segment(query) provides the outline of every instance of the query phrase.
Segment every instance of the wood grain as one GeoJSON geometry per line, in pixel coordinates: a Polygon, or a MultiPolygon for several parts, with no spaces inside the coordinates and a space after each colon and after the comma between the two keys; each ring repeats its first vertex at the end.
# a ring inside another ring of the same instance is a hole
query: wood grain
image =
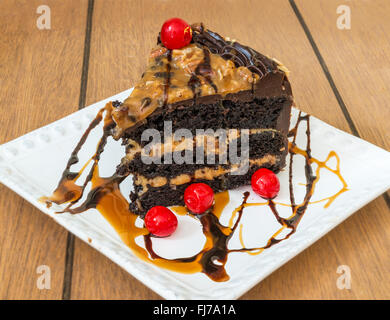
{"type": "Polygon", "coordinates": [[[390,1],[384,0],[363,1],[319,0],[314,1],[296,0],[297,4],[317,44],[322,55],[325,60],[353,120],[356,125],[361,136],[365,139],[383,148],[390,150],[390,66],[390,43],[389,39],[390,21],[390,1]],[[336,11],[339,5],[348,5],[351,10],[351,30],[341,30],[337,28],[336,21],[339,15],[336,11]]]}
{"type": "MultiPolygon", "coordinates": [[[[42,5],[42,1],[0,1],[0,93],[1,116],[0,121],[0,144],[64,116],[77,110],[80,82],[85,23],[86,1],[56,1],[50,0],[43,2],[51,8],[51,30],[39,30],[36,25],[38,6],[42,5]]],[[[60,299],[62,295],[62,286],[64,270],[64,261],[67,231],[8,189],[1,185],[0,190],[0,299],[60,299]],[[51,290],[38,290],[36,283],[38,276],[36,269],[40,265],[48,265],[51,270],[51,290]]]]}

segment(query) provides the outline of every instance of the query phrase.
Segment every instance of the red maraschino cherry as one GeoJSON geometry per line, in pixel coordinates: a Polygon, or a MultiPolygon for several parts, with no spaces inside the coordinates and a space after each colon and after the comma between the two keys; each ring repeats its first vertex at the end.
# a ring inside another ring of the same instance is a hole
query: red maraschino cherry
{"type": "Polygon", "coordinates": [[[178,223],[177,218],[174,213],[167,208],[163,206],[155,206],[148,211],[144,219],[145,225],[149,232],[154,235],[158,237],[165,237],[169,236],[176,230],[178,223]]]}
{"type": "Polygon", "coordinates": [[[164,46],[169,49],[179,49],[189,44],[192,38],[192,32],[191,28],[188,23],[181,19],[177,18],[173,18],[168,20],[163,24],[160,35],[161,40],[164,46]]]}
{"type": "Polygon", "coordinates": [[[251,182],[252,187],[253,191],[265,199],[272,199],[276,197],[280,189],[280,184],[277,176],[270,170],[265,168],[261,168],[252,175],[251,182]]]}
{"type": "Polygon", "coordinates": [[[184,201],[187,207],[192,213],[199,214],[203,213],[207,210],[213,205],[214,199],[214,193],[211,187],[206,184],[202,183],[195,183],[187,187],[184,193],[184,201]]]}

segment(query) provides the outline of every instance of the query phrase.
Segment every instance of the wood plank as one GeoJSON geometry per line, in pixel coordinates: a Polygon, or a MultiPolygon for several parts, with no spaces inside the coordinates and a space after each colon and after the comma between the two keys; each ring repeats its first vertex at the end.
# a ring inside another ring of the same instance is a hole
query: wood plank
{"type": "MultiPolygon", "coordinates": [[[[61,1],[47,0],[43,3],[51,8],[51,30],[39,30],[36,25],[38,6],[43,5],[42,1],[36,0],[14,1],[0,1],[0,74],[1,96],[0,104],[2,111],[0,122],[0,142],[1,144],[77,110],[80,86],[86,11],[86,1],[61,1]]],[[[62,293],[66,239],[67,232],[53,221],[11,191],[0,185],[0,299],[61,299],[62,293]],[[48,265],[51,270],[51,290],[38,290],[36,283],[38,277],[37,270],[38,265],[48,265]]]]}
{"type": "Polygon", "coordinates": [[[74,257],[74,263],[71,299],[131,299],[136,300],[140,299],[144,300],[161,299],[161,297],[146,287],[136,279],[113,262],[91,247],[79,239],[76,239],[74,257]]]}
{"type": "MultiPolygon", "coordinates": [[[[162,2],[146,1],[139,2],[96,0],[95,4],[87,98],[87,103],[91,103],[131,87],[142,73],[149,50],[155,43],[156,36],[163,21],[173,16],[179,16],[191,22],[202,21],[213,30],[247,44],[284,62],[291,71],[291,80],[297,103],[300,108],[341,129],[350,132],[349,127],[312,49],[295,15],[287,1],[228,1],[166,1],[162,2]]],[[[388,274],[388,266],[383,248],[388,244],[384,230],[388,230],[388,222],[384,217],[387,213],[383,199],[377,199],[303,253],[258,285],[243,297],[249,299],[281,299],[302,298],[344,299],[353,298],[387,298],[389,291],[384,280],[388,274]],[[336,270],[341,263],[351,266],[353,281],[352,290],[338,290],[336,284],[337,277],[336,270]]],[[[77,239],[73,274],[72,299],[104,298],[120,299],[157,298],[154,293],[83,243],[77,239]]]]}
{"type": "Polygon", "coordinates": [[[242,299],[335,299],[339,300],[352,299],[390,299],[389,282],[389,258],[387,250],[389,243],[388,234],[390,225],[384,199],[378,198],[359,211],[310,247],[268,277],[242,297],[242,299]],[[350,267],[351,273],[351,289],[341,290],[337,288],[337,280],[341,275],[336,272],[339,265],[346,265],[350,267]]]}
{"type": "Polygon", "coordinates": [[[390,13],[390,1],[384,0],[362,1],[322,0],[314,1],[296,0],[297,5],[303,16],[338,88],[355,124],[361,136],[365,139],[385,149],[390,150],[390,110],[389,106],[390,96],[390,44],[389,39],[390,21],[385,13],[390,13]],[[339,5],[349,5],[351,12],[351,30],[338,30],[336,22],[339,16],[336,12],[339,5]]]}
{"type": "MultiPolygon", "coordinates": [[[[314,1],[296,0],[296,5],[301,13],[338,89],[351,117],[352,121],[361,137],[385,149],[390,150],[390,110],[388,106],[390,95],[389,85],[390,77],[390,45],[387,31],[390,27],[390,22],[384,12],[390,12],[390,2],[385,0],[363,1],[320,0],[314,1]],[[337,19],[340,15],[336,9],[342,5],[347,5],[351,12],[351,29],[340,30],[337,26],[337,19]]],[[[388,225],[390,218],[389,203],[377,200],[378,208],[370,214],[376,215],[378,211],[387,213],[380,222],[384,232],[390,233],[388,225]]],[[[381,273],[386,273],[390,266],[388,255],[382,248],[389,247],[390,241],[389,237],[383,237],[384,243],[374,248],[373,255],[385,258],[385,269],[379,269],[381,273]]],[[[365,262],[367,270],[375,270],[380,262],[374,258],[369,263],[365,262]]],[[[390,292],[390,284],[387,280],[382,283],[377,283],[378,287],[385,288],[390,292]]],[[[367,230],[370,235],[370,240],[375,241],[381,239],[367,230]]],[[[385,297],[389,298],[389,293],[385,293],[385,297]]]]}

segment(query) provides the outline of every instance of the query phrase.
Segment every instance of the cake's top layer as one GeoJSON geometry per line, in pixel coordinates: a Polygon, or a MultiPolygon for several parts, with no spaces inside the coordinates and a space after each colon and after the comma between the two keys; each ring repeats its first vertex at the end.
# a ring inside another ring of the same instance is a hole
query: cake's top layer
{"type": "Polygon", "coordinates": [[[118,139],[125,130],[140,123],[158,108],[169,107],[179,102],[186,101],[192,102],[201,97],[215,96],[217,98],[243,91],[260,96],[270,96],[284,93],[291,94],[289,85],[285,88],[285,70],[282,65],[248,47],[242,45],[237,42],[228,40],[209,30],[205,30],[202,24],[192,25],[193,37],[190,44],[180,49],[170,50],[162,46],[159,39],[157,48],[152,50],[146,70],[130,95],[120,106],[113,106],[113,116],[116,126],[114,136],[118,139]]]}

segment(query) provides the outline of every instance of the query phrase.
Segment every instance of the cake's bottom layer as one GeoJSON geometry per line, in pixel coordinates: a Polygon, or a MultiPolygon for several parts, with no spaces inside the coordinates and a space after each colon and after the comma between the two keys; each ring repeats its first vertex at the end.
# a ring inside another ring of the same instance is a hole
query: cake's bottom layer
{"type": "Polygon", "coordinates": [[[227,190],[250,184],[251,177],[255,171],[261,168],[268,168],[276,173],[279,172],[284,165],[284,160],[268,154],[267,156],[257,159],[252,159],[248,170],[245,174],[239,175],[233,175],[229,173],[235,169],[228,170],[224,173],[220,168],[213,171],[220,174],[206,174],[211,172],[204,171],[194,172],[193,176],[182,174],[177,176],[170,181],[155,179],[153,187],[153,181],[146,179],[142,176],[134,176],[134,190],[130,195],[130,210],[137,214],[144,215],[151,208],[158,205],[165,206],[169,206],[184,205],[184,191],[190,184],[202,182],[207,184],[216,192],[227,190]]]}
{"type": "MultiPolygon", "coordinates": [[[[215,192],[223,191],[241,186],[250,184],[250,180],[253,173],[260,168],[264,167],[276,172],[280,171],[285,165],[286,156],[288,151],[287,137],[278,131],[266,129],[249,135],[249,152],[247,162],[243,157],[239,163],[233,162],[209,164],[179,164],[175,163],[169,164],[145,164],[139,156],[133,156],[129,157],[130,152],[125,158],[117,170],[118,175],[122,175],[133,174],[133,180],[134,190],[130,195],[131,203],[130,207],[131,211],[141,215],[145,214],[150,208],[157,205],[162,206],[183,205],[183,197],[185,189],[191,184],[201,182],[208,184],[215,192]]],[[[241,147],[238,138],[237,145],[241,147]]],[[[227,147],[231,148],[231,142],[227,147]]]]}

